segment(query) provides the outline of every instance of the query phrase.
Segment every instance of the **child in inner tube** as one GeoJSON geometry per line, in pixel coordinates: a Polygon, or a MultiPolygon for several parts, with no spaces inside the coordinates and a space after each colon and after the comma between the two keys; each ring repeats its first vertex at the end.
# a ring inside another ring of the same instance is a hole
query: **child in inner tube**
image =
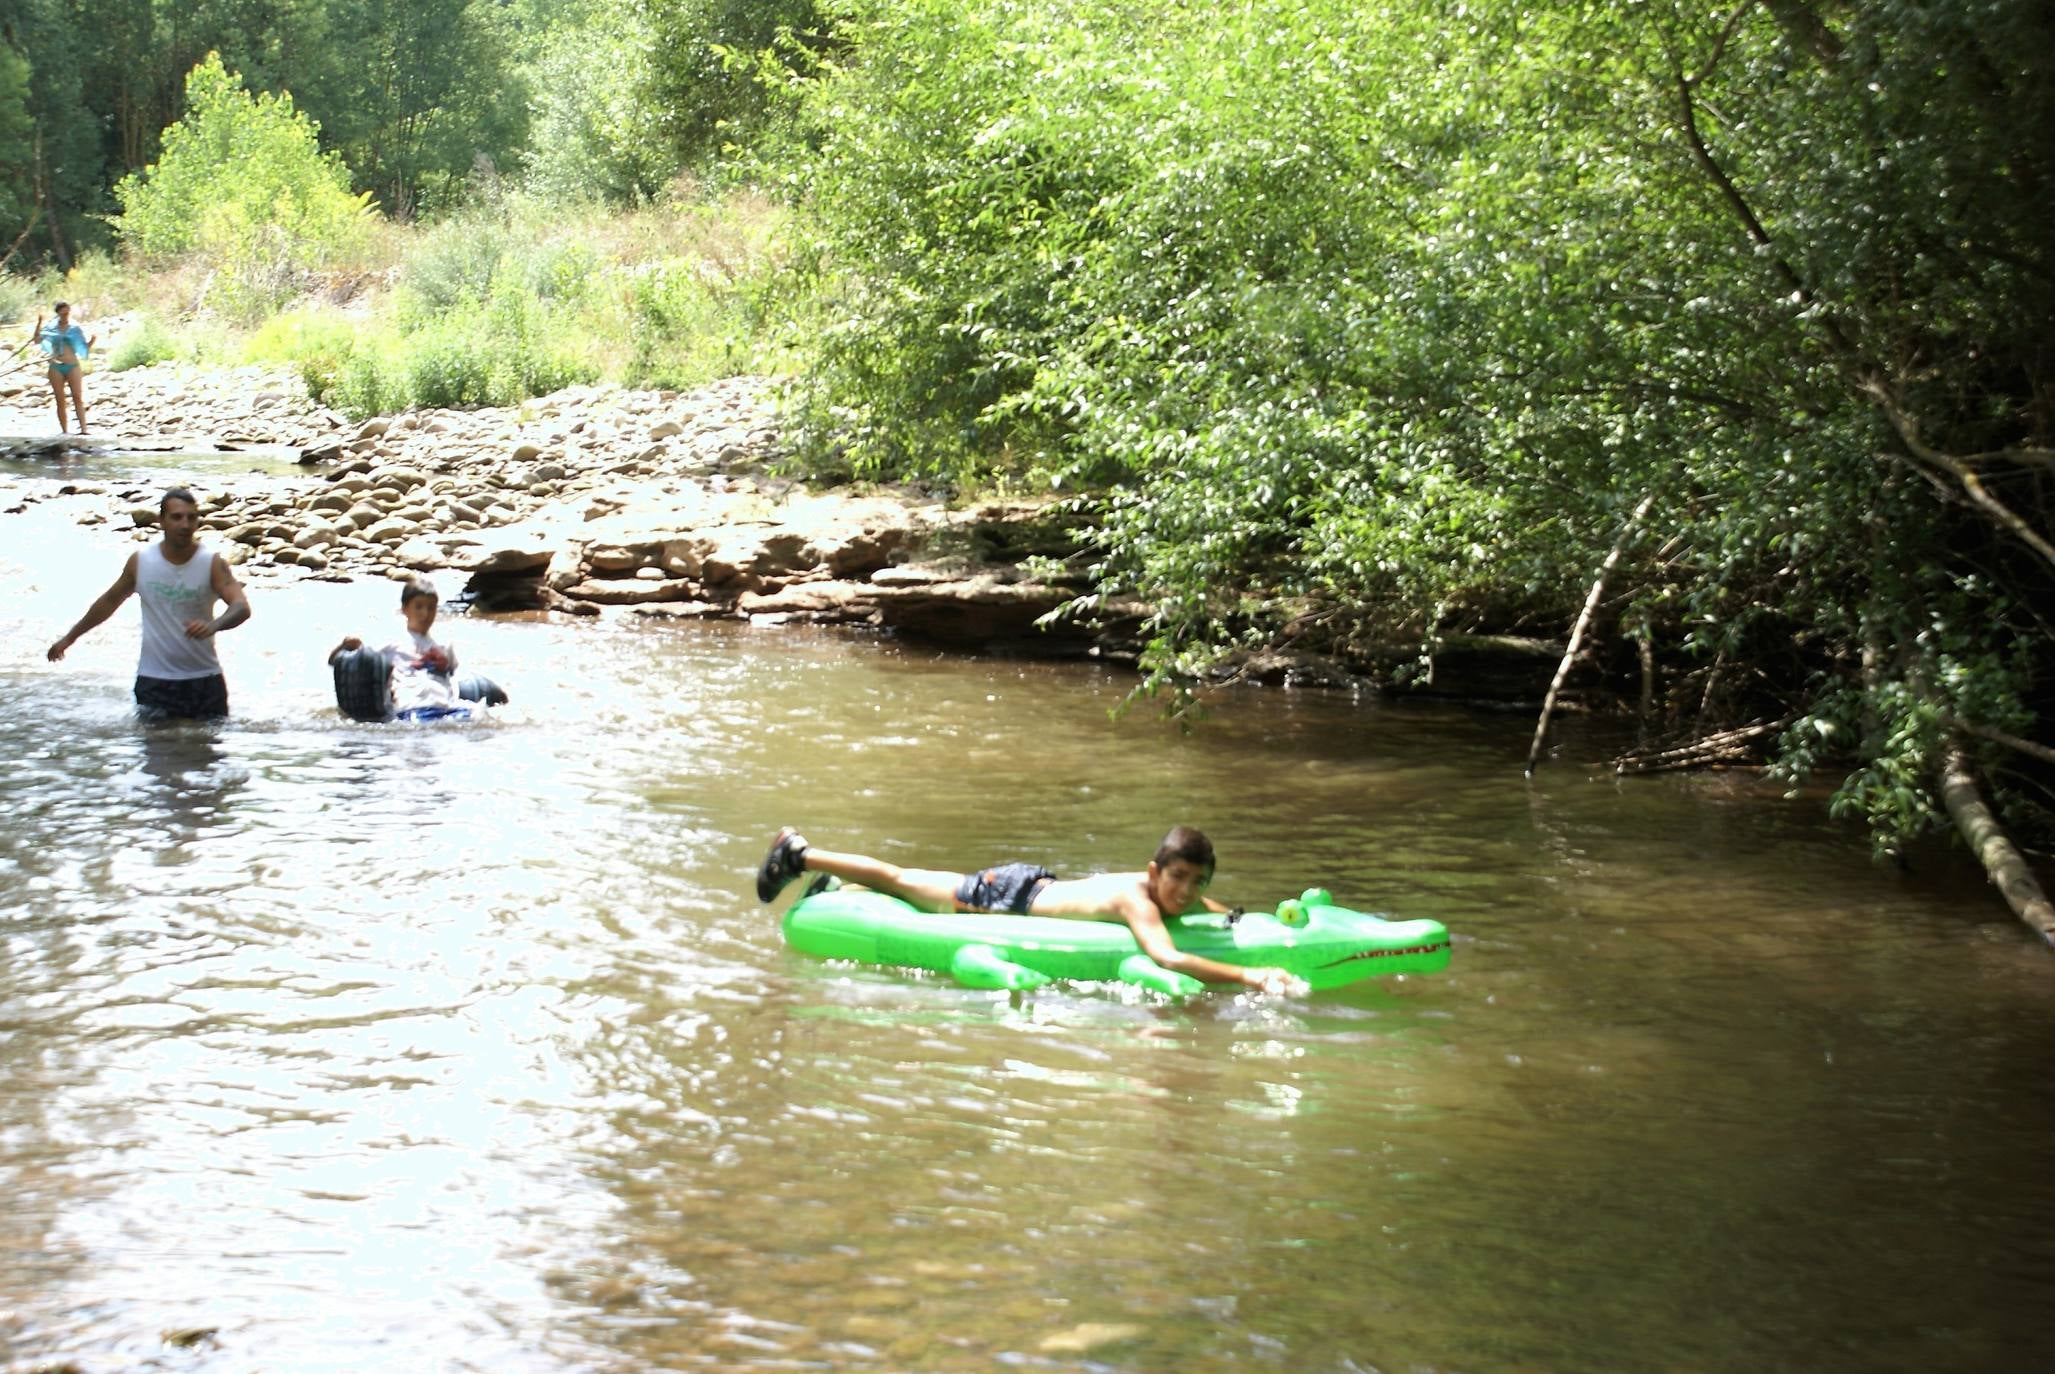
{"type": "Polygon", "coordinates": [[[1193,826],[1177,825],[1165,836],[1147,870],[1064,880],[1037,866],[1013,863],[969,874],[905,868],[873,857],[817,850],[789,826],[779,832],[758,872],[757,889],[761,900],[772,902],[787,884],[808,872],[821,873],[891,895],[927,912],[990,912],[1122,921],[1128,926],[1143,953],[1160,966],[1209,983],[1241,984],[1264,992],[1303,996],[1307,984],[1283,968],[1235,966],[1178,950],[1165,927],[1164,918],[1204,911],[1226,914],[1230,909],[1204,895],[1216,868],[1211,840],[1193,826]]]}
{"type": "MultiPolygon", "coordinates": [[[[429,636],[439,610],[439,596],[432,583],[415,578],[402,585],[400,606],[405,622],[405,633],[381,649],[391,666],[392,713],[397,719],[416,721],[471,714],[473,707],[459,696],[454,677],[457,664],[456,652],[429,636]]],[[[348,635],[327,656],[331,666],[343,654],[363,648],[362,639],[348,635]]]]}

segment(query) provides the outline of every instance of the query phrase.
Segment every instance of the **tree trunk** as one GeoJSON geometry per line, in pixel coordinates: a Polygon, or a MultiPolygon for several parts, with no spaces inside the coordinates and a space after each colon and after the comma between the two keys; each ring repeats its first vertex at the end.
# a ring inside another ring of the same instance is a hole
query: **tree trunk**
{"type": "Polygon", "coordinates": [[[2015,914],[2050,944],[2055,944],[2055,909],[2029,867],[1981,796],[1969,757],[1958,738],[1949,741],[1942,760],[1942,797],[1948,812],[2015,914]]]}
{"type": "Polygon", "coordinates": [[[1603,562],[1590,589],[1585,603],[1573,627],[1566,650],[1546,694],[1524,771],[1531,777],[1543,747],[1548,727],[1561,689],[1581,650],[1585,634],[1601,600],[1607,579],[1636,534],[1655,498],[1654,492],[1644,496],[1629,518],[1603,562]]]}

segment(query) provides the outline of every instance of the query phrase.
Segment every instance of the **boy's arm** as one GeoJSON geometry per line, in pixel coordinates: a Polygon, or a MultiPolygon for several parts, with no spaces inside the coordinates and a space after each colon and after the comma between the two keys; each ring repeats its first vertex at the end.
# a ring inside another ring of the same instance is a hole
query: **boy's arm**
{"type": "Polygon", "coordinates": [[[1265,992],[1302,994],[1306,989],[1302,981],[1286,970],[1270,967],[1247,967],[1228,964],[1180,951],[1172,941],[1154,905],[1138,899],[1122,903],[1118,913],[1126,923],[1144,954],[1160,966],[1206,982],[1243,985],[1265,992]]]}

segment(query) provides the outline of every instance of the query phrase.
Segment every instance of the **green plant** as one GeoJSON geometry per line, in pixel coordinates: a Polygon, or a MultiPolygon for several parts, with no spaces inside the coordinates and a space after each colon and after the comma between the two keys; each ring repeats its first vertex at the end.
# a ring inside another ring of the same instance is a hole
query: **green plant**
{"type": "Polygon", "coordinates": [[[177,356],[177,343],[171,335],[154,316],[145,316],[138,325],[126,333],[110,355],[108,370],[118,372],[170,360],[177,356]]]}
{"type": "Polygon", "coordinates": [[[165,260],[188,252],[205,260],[216,273],[211,298],[236,317],[255,320],[294,294],[331,257],[358,245],[370,213],[368,196],[353,195],[340,160],[319,150],[315,125],[295,110],[290,94],[252,96],[214,53],[186,77],[187,115],[165,132],[159,162],[123,179],[114,190],[123,210],[116,229],[124,246],[146,260],[165,260]]]}

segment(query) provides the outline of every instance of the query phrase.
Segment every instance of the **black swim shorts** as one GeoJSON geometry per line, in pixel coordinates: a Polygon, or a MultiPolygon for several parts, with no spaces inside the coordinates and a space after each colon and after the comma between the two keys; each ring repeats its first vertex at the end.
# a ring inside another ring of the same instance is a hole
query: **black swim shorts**
{"type": "Polygon", "coordinates": [[[1050,870],[1026,863],[1012,863],[965,875],[954,894],[959,910],[1027,914],[1035,897],[1056,877],[1050,870]]]}
{"type": "Polygon", "coordinates": [[[228,699],[224,675],[218,674],[206,677],[185,679],[167,679],[138,675],[134,681],[134,696],[140,714],[147,719],[208,719],[228,716],[228,699]]]}

